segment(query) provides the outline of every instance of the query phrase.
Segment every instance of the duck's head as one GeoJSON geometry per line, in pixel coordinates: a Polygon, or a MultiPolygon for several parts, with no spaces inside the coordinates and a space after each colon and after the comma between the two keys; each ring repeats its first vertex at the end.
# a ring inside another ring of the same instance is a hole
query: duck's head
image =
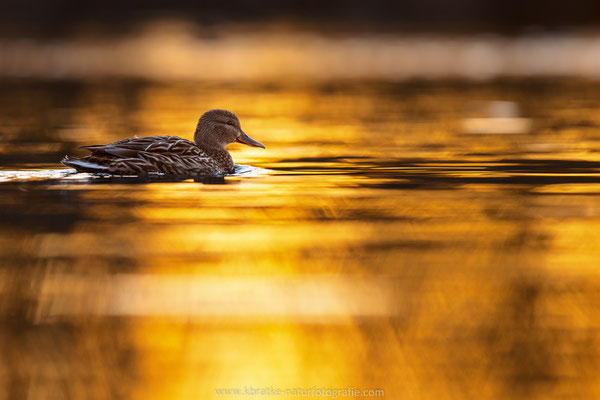
{"type": "Polygon", "coordinates": [[[235,142],[241,143],[255,147],[266,148],[263,144],[249,137],[241,128],[240,122],[235,114],[227,110],[215,109],[204,113],[200,118],[194,136],[195,143],[202,147],[218,148],[222,148],[228,144],[235,142]]]}

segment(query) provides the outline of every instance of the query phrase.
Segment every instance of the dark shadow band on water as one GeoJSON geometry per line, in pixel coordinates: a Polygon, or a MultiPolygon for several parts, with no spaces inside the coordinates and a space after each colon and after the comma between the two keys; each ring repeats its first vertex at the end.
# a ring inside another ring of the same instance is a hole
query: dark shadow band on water
{"type": "Polygon", "coordinates": [[[364,157],[341,157],[334,157],[287,159],[265,166],[281,175],[322,175],[326,176],[335,175],[360,176],[370,179],[360,180],[350,186],[392,189],[447,189],[465,184],[546,185],[555,184],[581,184],[600,183],[600,162],[580,160],[548,159],[503,159],[487,161],[408,159],[371,159],[364,157]],[[285,164],[302,164],[290,166],[285,164]]]}
{"type": "Polygon", "coordinates": [[[193,182],[211,185],[221,185],[238,183],[237,181],[225,179],[225,176],[198,176],[194,177],[186,176],[173,176],[169,175],[159,176],[121,176],[99,175],[91,178],[85,183],[96,184],[139,184],[162,183],[175,183],[193,180],[193,182]]]}

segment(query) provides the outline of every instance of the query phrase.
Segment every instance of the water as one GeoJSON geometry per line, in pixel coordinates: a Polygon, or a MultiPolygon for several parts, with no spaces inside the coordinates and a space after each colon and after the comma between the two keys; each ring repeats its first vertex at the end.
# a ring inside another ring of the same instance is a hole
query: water
{"type": "MultiPolygon", "coordinates": [[[[0,386],[0,399],[45,398],[219,398],[214,390],[250,387],[282,389],[339,388],[382,389],[386,398],[444,399],[448,398],[515,399],[592,398],[598,396],[598,304],[600,245],[600,87],[595,82],[505,80],[488,84],[347,82],[343,83],[221,84],[114,81],[105,83],[4,81],[0,93],[0,386]],[[190,139],[198,115],[212,107],[235,110],[247,134],[265,144],[267,150],[230,145],[239,172],[223,179],[173,182],[99,178],[62,169],[58,161],[66,154],[84,154],[76,146],[109,142],[134,135],[177,134],[190,139]]],[[[328,398],[311,393],[307,398],[328,398]]]]}

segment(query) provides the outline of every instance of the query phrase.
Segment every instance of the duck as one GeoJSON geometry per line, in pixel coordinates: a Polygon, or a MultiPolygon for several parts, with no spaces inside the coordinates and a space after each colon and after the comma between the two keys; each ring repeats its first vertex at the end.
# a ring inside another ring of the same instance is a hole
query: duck
{"type": "Polygon", "coordinates": [[[126,176],[145,176],[150,174],[163,175],[190,176],[208,175],[213,176],[222,176],[233,173],[235,165],[231,156],[224,146],[236,142],[250,146],[265,149],[263,144],[249,137],[242,129],[238,117],[230,110],[215,109],[205,112],[199,119],[194,134],[194,142],[175,136],[155,136],[130,138],[103,145],[80,146],[92,153],[82,158],[66,156],[60,161],[63,165],[73,168],[80,172],[126,176]]]}

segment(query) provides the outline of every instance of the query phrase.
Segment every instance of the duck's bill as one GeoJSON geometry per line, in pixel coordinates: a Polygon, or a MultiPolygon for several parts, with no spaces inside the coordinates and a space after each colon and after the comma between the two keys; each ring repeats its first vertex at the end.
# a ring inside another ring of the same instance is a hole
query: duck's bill
{"type": "Polygon", "coordinates": [[[243,132],[242,133],[237,139],[237,142],[245,144],[251,146],[255,147],[259,147],[265,149],[265,146],[259,142],[251,138],[243,132]]]}

